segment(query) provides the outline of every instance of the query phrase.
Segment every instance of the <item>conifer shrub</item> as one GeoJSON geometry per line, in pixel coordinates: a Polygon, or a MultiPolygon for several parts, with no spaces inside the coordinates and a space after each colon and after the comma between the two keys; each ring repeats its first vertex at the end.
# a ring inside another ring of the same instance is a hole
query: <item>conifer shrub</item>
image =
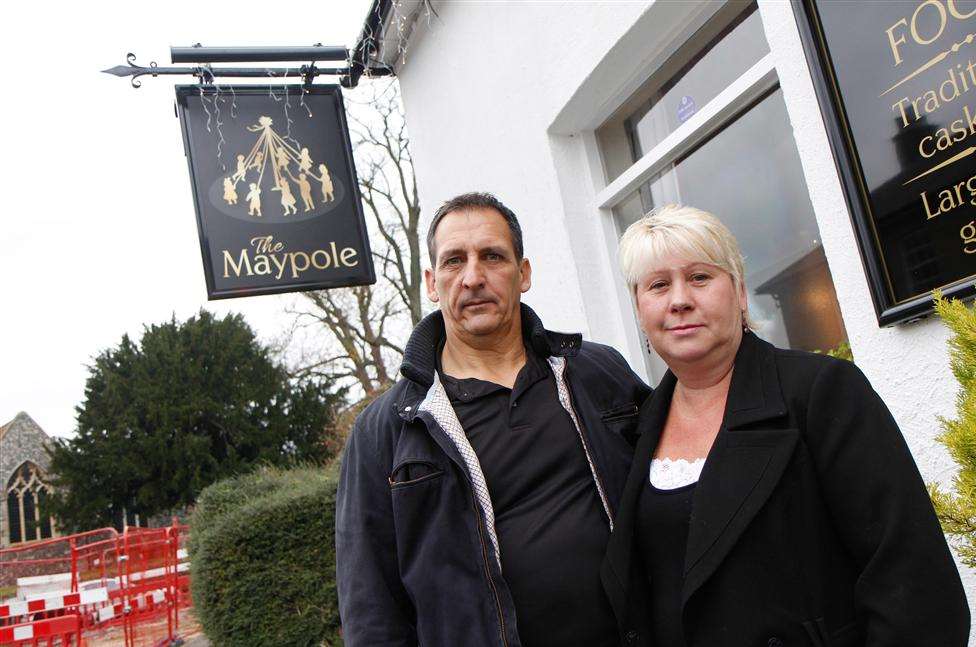
{"type": "Polygon", "coordinates": [[[952,371],[961,387],[956,399],[955,418],[941,418],[942,433],[938,438],[959,465],[959,470],[954,479],[952,491],[947,492],[934,485],[930,486],[933,503],[944,530],[954,541],[962,561],[970,567],[976,567],[976,306],[967,307],[961,301],[944,299],[937,291],[936,296],[936,311],[953,333],[948,343],[952,371]]]}
{"type": "Polygon", "coordinates": [[[241,647],[277,645],[302,646],[342,646],[335,575],[334,516],[338,469],[304,466],[288,470],[266,467],[249,474],[220,481],[202,491],[191,521],[190,549],[193,602],[203,630],[215,647],[241,647]]]}

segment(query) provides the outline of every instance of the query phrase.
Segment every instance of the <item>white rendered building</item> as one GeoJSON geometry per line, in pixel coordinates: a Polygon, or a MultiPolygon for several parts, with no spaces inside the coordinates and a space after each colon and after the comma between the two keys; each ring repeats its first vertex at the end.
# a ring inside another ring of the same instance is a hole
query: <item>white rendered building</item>
{"type": "MultiPolygon", "coordinates": [[[[937,440],[939,415],[951,415],[958,386],[949,369],[946,328],[935,318],[888,326],[879,325],[838,167],[834,160],[794,6],[785,0],[728,3],[702,0],[627,2],[432,1],[395,3],[387,14],[379,59],[393,66],[400,81],[424,212],[429,219],[438,204],[462,191],[491,191],[517,213],[524,229],[526,254],[533,264],[533,286],[524,298],[553,330],[581,331],[585,338],[615,345],[652,385],[663,375],[662,361],[646,351],[615,256],[616,239],[626,226],[654,206],[677,201],[712,211],[731,226],[745,252],[751,314],[764,324],[760,335],[779,346],[827,350],[848,339],[856,361],[893,412],[927,481],[949,483],[956,467],[937,440]]],[[[976,616],[976,574],[963,568],[963,576],[976,616]]]]}

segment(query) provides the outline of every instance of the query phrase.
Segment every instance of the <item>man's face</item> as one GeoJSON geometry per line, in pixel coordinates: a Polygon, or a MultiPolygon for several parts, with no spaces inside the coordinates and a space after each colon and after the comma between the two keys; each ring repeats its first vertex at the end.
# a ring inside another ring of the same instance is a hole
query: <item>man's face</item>
{"type": "Polygon", "coordinates": [[[434,238],[436,254],[433,268],[425,271],[425,281],[429,298],[439,304],[449,331],[464,337],[485,337],[507,329],[519,309],[520,294],[529,290],[531,271],[528,259],[517,260],[508,224],[503,216],[494,209],[477,207],[448,213],[439,221],[434,238]]]}

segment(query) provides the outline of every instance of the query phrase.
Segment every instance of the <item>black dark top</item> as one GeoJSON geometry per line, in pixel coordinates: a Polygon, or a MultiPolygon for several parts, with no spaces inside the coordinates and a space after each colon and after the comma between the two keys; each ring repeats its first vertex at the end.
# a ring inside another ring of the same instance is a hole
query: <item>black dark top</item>
{"type": "Polygon", "coordinates": [[[636,529],[637,546],[649,585],[650,599],[649,617],[652,636],[652,643],[656,647],[684,647],[685,643],[681,620],[683,571],[692,501],[696,483],[669,490],[661,490],[653,486],[645,476],[645,486],[639,496],[636,529]]]}
{"type": "Polygon", "coordinates": [[[559,402],[555,380],[548,363],[526,347],[527,360],[516,379],[513,389],[478,379],[455,379],[443,373],[438,356],[438,372],[461,424],[481,464],[493,504],[504,579],[510,589],[516,609],[518,630],[523,646],[599,647],[617,645],[617,625],[600,583],[599,571],[610,530],[577,430],[559,402]]]}

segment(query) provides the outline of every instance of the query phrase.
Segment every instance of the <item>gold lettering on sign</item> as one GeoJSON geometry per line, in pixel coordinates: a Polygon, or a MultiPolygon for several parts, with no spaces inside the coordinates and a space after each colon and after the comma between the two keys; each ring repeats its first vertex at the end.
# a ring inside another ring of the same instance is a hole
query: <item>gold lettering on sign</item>
{"type": "MultiPolygon", "coordinates": [[[[920,155],[924,158],[930,158],[938,153],[948,149],[971,136],[976,134],[976,110],[971,112],[969,106],[964,106],[963,115],[950,123],[948,127],[943,127],[936,130],[934,134],[922,138],[919,143],[918,150],[920,155]]],[[[912,182],[918,177],[910,179],[905,184],[912,182]]]]}
{"type": "Polygon", "coordinates": [[[926,213],[927,221],[940,215],[951,211],[967,204],[976,206],[976,174],[940,191],[930,204],[929,197],[926,191],[921,192],[920,196],[926,213]],[[935,209],[931,209],[934,203],[935,209]]]}
{"type": "Polygon", "coordinates": [[[895,66],[901,64],[902,60],[900,46],[907,44],[906,29],[916,44],[924,46],[932,44],[941,37],[950,19],[961,20],[966,20],[976,15],[976,9],[965,14],[959,10],[954,0],[947,0],[945,7],[941,0],[926,0],[917,5],[910,18],[903,17],[885,30],[895,66]],[[931,16],[933,11],[938,17],[938,27],[935,32],[927,36],[919,31],[918,24],[919,16],[931,16]]]}
{"type": "Polygon", "coordinates": [[[960,236],[963,241],[963,251],[967,254],[976,254],[976,221],[971,221],[963,226],[960,231],[960,236]]]}
{"type": "Polygon", "coordinates": [[[259,254],[274,253],[281,251],[283,248],[283,243],[280,242],[274,243],[272,234],[267,236],[255,237],[250,240],[251,245],[255,247],[255,252],[259,254]]]}
{"type": "Polygon", "coordinates": [[[952,17],[953,17],[959,20],[964,20],[976,16],[976,9],[974,9],[968,13],[964,14],[957,9],[955,0],[947,0],[947,6],[952,17]]]}
{"type": "Polygon", "coordinates": [[[949,103],[973,90],[976,86],[976,62],[969,60],[966,65],[959,63],[949,68],[945,79],[938,87],[938,91],[931,89],[916,97],[904,97],[900,99],[891,106],[891,110],[895,112],[900,119],[902,128],[907,127],[924,116],[939,110],[945,103],[949,103]]]}
{"type": "Polygon", "coordinates": [[[246,249],[242,249],[237,263],[235,265],[233,258],[228,250],[223,250],[224,266],[223,278],[229,278],[228,265],[232,268],[236,276],[240,276],[242,267],[246,267],[246,274],[250,276],[253,272],[246,249]]]}
{"type": "MultiPolygon", "coordinates": [[[[976,49],[971,47],[976,40],[976,8],[962,8],[956,0],[920,0],[907,7],[904,15],[892,24],[880,30],[880,37],[889,53],[892,68],[900,70],[895,83],[879,94],[880,99],[914,79],[912,92],[887,101],[902,136],[918,133],[912,141],[916,154],[915,161],[924,163],[922,171],[902,180],[902,186],[907,186],[937,172],[967,167],[965,175],[942,187],[929,186],[918,191],[919,209],[926,222],[960,216],[969,207],[976,207],[976,175],[972,175],[972,160],[976,155],[976,49]],[[965,24],[960,32],[960,21],[965,24]]],[[[970,222],[960,230],[964,253],[976,253],[976,224],[970,222]]]]}
{"type": "Polygon", "coordinates": [[[334,241],[330,241],[327,249],[317,249],[310,252],[302,251],[286,252],[284,243],[273,239],[272,235],[253,237],[249,242],[253,251],[243,247],[236,255],[227,250],[222,250],[223,266],[223,278],[230,278],[232,272],[234,276],[274,275],[275,281],[284,278],[298,279],[303,273],[312,268],[320,270],[345,267],[350,268],[358,266],[357,250],[350,247],[339,249],[334,241]]]}

